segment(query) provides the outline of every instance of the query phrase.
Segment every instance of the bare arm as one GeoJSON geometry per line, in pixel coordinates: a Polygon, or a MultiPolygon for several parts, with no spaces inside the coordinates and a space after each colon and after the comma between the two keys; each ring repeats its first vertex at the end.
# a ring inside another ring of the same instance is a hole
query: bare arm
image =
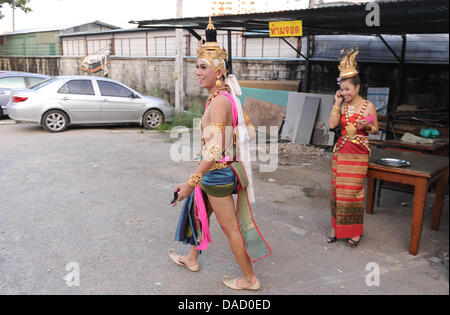
{"type": "Polygon", "coordinates": [[[379,128],[378,122],[378,118],[377,114],[376,109],[373,103],[369,101],[368,103],[367,112],[367,116],[374,116],[374,118],[373,122],[369,122],[365,119],[362,119],[358,121],[358,127],[368,133],[370,133],[374,134],[378,133],[378,126],[379,128]]]}
{"type": "Polygon", "coordinates": [[[328,124],[330,129],[334,129],[335,128],[339,125],[340,119],[341,105],[343,101],[343,97],[341,96],[341,92],[338,90],[335,95],[335,102],[333,106],[333,109],[329,116],[328,124]]]}

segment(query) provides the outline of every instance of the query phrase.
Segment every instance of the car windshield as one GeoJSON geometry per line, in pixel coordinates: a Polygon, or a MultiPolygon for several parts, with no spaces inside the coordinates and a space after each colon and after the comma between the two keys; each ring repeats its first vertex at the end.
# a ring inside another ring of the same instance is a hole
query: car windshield
{"type": "Polygon", "coordinates": [[[36,90],[37,90],[51,83],[57,79],[51,78],[45,80],[30,86],[29,89],[36,90]]]}

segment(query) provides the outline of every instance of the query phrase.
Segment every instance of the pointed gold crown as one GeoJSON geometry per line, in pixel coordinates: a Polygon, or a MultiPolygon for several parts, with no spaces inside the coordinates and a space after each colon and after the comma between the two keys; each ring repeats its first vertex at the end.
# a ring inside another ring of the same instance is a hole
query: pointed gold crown
{"type": "Polygon", "coordinates": [[[229,57],[225,49],[221,47],[217,41],[217,31],[215,27],[212,22],[211,17],[209,17],[209,22],[207,27],[205,33],[206,40],[200,40],[199,47],[197,51],[197,55],[198,59],[204,59],[208,61],[211,66],[216,71],[222,69],[226,74],[225,60],[229,57]]]}
{"type": "Polygon", "coordinates": [[[359,48],[357,47],[353,47],[355,48],[349,49],[341,50],[341,55],[345,54],[344,55],[341,59],[340,57],[340,63],[338,67],[340,72],[340,78],[342,79],[357,76],[359,73],[357,69],[357,65],[356,58],[359,52],[359,48]]]}

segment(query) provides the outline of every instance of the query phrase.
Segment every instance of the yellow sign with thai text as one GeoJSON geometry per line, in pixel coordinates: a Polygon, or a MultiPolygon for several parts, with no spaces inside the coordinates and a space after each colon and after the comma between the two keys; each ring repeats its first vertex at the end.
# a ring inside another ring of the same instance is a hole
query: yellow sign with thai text
{"type": "Polygon", "coordinates": [[[275,22],[271,22],[269,23],[270,33],[270,37],[299,37],[303,36],[303,31],[302,20],[298,20],[296,21],[289,21],[275,22]]]}

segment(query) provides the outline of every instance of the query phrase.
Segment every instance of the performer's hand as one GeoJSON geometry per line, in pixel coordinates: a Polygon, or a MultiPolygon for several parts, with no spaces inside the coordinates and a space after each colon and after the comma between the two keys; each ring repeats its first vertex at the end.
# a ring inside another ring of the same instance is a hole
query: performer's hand
{"type": "Polygon", "coordinates": [[[371,129],[371,125],[369,124],[367,120],[363,119],[357,121],[357,125],[358,129],[367,131],[371,129]]]}
{"type": "Polygon", "coordinates": [[[182,201],[190,195],[191,195],[194,188],[186,182],[179,185],[175,188],[175,190],[179,190],[178,196],[178,200],[176,201],[182,201]]]}
{"type": "Polygon", "coordinates": [[[335,105],[339,105],[339,107],[342,103],[344,99],[340,90],[338,90],[335,95],[334,97],[335,101],[335,105]]]}

